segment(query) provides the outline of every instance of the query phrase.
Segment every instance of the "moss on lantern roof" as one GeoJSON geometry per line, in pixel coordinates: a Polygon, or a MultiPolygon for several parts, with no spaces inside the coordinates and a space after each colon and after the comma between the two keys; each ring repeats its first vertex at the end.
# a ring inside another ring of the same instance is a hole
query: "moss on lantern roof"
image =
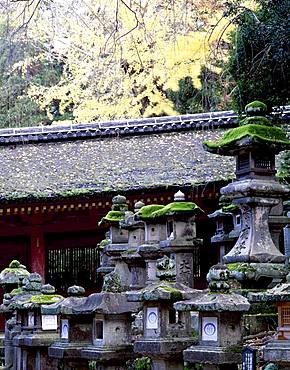
{"type": "Polygon", "coordinates": [[[40,295],[35,295],[31,297],[27,303],[46,304],[50,304],[58,302],[64,299],[61,295],[55,294],[38,294],[40,295]]]}
{"type": "Polygon", "coordinates": [[[238,205],[234,204],[229,204],[231,205],[223,206],[222,208],[223,212],[233,212],[239,210],[239,209],[238,205]]]}
{"type": "Polygon", "coordinates": [[[151,204],[152,205],[147,205],[142,207],[137,213],[137,215],[140,219],[144,220],[148,220],[154,218],[153,214],[157,211],[158,211],[164,208],[164,206],[163,205],[151,204]]]}
{"type": "Polygon", "coordinates": [[[255,124],[268,126],[272,126],[272,122],[266,117],[262,116],[250,116],[252,117],[247,117],[240,121],[239,125],[242,126],[250,124],[255,124]]]}
{"type": "Polygon", "coordinates": [[[13,297],[18,295],[23,294],[23,289],[21,288],[16,288],[14,289],[10,292],[10,295],[13,297]]]}
{"type": "Polygon", "coordinates": [[[259,114],[263,115],[267,113],[268,109],[267,105],[264,103],[260,101],[256,100],[256,101],[251,102],[245,106],[245,110],[248,115],[255,115],[259,114]]]}
{"type": "Polygon", "coordinates": [[[194,293],[200,292],[192,289],[178,282],[167,281],[163,280],[164,281],[158,281],[138,291],[130,291],[126,293],[128,301],[140,302],[141,301],[176,301],[181,300],[190,296],[194,293]]]}
{"type": "Polygon", "coordinates": [[[120,211],[116,211],[110,210],[105,217],[104,216],[100,222],[100,224],[106,223],[107,222],[112,223],[117,223],[124,219],[125,213],[125,212],[120,211]]]}
{"type": "Polygon", "coordinates": [[[110,240],[108,239],[104,239],[98,244],[98,248],[101,249],[105,248],[106,246],[110,244],[110,240]]]}
{"type": "Polygon", "coordinates": [[[270,144],[278,145],[285,149],[290,146],[290,142],[285,133],[281,128],[269,126],[253,124],[248,124],[250,125],[241,126],[227,131],[224,135],[222,139],[216,142],[212,142],[206,141],[204,144],[205,149],[211,152],[219,152],[220,149],[234,149],[235,145],[240,140],[247,137],[259,143],[270,144]]]}
{"type": "Polygon", "coordinates": [[[170,216],[178,214],[185,214],[183,213],[190,214],[195,214],[204,212],[194,203],[192,202],[172,202],[161,208],[157,210],[152,213],[152,218],[157,218],[166,216],[170,216]]]}

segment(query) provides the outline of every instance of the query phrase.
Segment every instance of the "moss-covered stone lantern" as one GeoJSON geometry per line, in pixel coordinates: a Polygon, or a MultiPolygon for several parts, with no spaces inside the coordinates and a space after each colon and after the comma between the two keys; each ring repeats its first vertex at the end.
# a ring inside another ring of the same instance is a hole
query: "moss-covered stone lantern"
{"type": "Polygon", "coordinates": [[[13,260],[9,265],[9,267],[1,271],[0,276],[0,284],[4,291],[5,292],[3,302],[0,308],[0,313],[4,314],[5,320],[5,335],[4,340],[5,366],[7,369],[12,368],[13,364],[14,350],[13,343],[13,339],[15,335],[17,335],[20,330],[16,323],[15,311],[9,307],[10,302],[14,295],[22,291],[23,282],[25,278],[29,276],[29,272],[27,271],[26,267],[16,260],[13,260]],[[10,294],[13,289],[15,294],[10,294]]]}
{"type": "Polygon", "coordinates": [[[50,305],[43,305],[41,308],[42,315],[48,315],[53,316],[57,314],[60,328],[58,339],[48,347],[48,356],[57,361],[59,366],[62,362],[65,367],[63,368],[70,370],[87,368],[87,361],[81,359],[81,351],[85,346],[90,345],[92,336],[91,318],[86,316],[79,317],[73,312],[73,308],[82,304],[86,300],[84,288],[79,286],[73,286],[68,288],[68,297],[60,301],[50,305]]]}
{"type": "MultiPolygon", "coordinates": [[[[236,156],[236,180],[225,187],[221,189],[221,193],[229,198],[241,208],[242,221],[241,232],[235,246],[225,255],[223,260],[227,264],[238,263],[247,263],[252,270],[259,270],[263,263],[264,272],[268,264],[276,264],[276,277],[280,274],[282,280],[286,272],[283,266],[285,257],[276,247],[270,235],[268,221],[270,209],[278,204],[281,198],[288,193],[289,189],[277,182],[275,178],[275,154],[290,147],[290,142],[282,129],[273,125],[271,120],[265,116],[267,108],[262,102],[252,102],[245,107],[247,117],[241,121],[239,127],[229,130],[219,142],[204,142],[205,149],[215,154],[236,156]]],[[[252,274],[252,282],[241,282],[254,288],[265,288],[274,278],[270,273],[258,281],[254,279],[262,274],[252,274]]]]}
{"type": "Polygon", "coordinates": [[[33,273],[28,276],[21,292],[19,289],[11,292],[13,296],[9,305],[12,309],[16,311],[17,323],[20,327],[20,331],[13,339],[13,343],[15,350],[14,364],[17,364],[17,369],[22,370],[31,368],[39,370],[48,369],[52,369],[57,365],[48,358],[48,346],[52,344],[58,337],[57,328],[58,330],[57,316],[49,316],[41,314],[41,306],[44,304],[48,305],[63,300],[62,296],[55,294],[55,288],[48,284],[44,285],[41,284],[42,278],[38,273],[33,273]]]}
{"type": "Polygon", "coordinates": [[[128,303],[125,293],[118,293],[104,292],[90,295],[82,304],[73,308],[73,312],[80,317],[88,315],[94,315],[91,321],[92,331],[92,339],[90,345],[82,349],[81,356],[89,361],[96,361],[103,370],[117,370],[126,369],[126,362],[134,357],[131,331],[132,333],[132,313],[139,311],[139,305],[135,303],[128,303]]]}
{"type": "Polygon", "coordinates": [[[218,261],[221,262],[223,257],[230,249],[233,245],[233,238],[229,237],[229,233],[233,228],[233,218],[231,212],[226,212],[221,208],[212,213],[207,216],[215,221],[216,227],[215,234],[211,238],[211,242],[218,252],[218,261]]]}
{"type": "Polygon", "coordinates": [[[128,212],[128,207],[127,202],[125,196],[118,195],[112,198],[112,210],[108,212],[106,216],[99,222],[99,225],[106,225],[110,227],[110,233],[109,237],[110,241],[104,248],[104,253],[110,257],[108,263],[109,265],[113,265],[115,266],[114,270],[120,277],[124,286],[125,287],[129,287],[129,271],[128,267],[121,258],[121,254],[128,249],[128,241],[129,235],[128,230],[121,227],[120,222],[124,219],[126,214],[132,214],[132,212],[128,212]]]}
{"type": "Polygon", "coordinates": [[[189,300],[175,303],[174,307],[178,312],[199,311],[199,324],[198,345],[194,345],[187,349],[183,352],[185,362],[193,364],[198,363],[203,364],[205,370],[218,370],[216,369],[231,370],[238,369],[237,364],[242,363],[241,349],[242,351],[242,313],[249,310],[250,305],[247,299],[240,295],[234,293],[230,293],[230,286],[228,283],[230,273],[224,265],[215,265],[209,271],[207,278],[209,282],[209,290],[194,298],[189,300]]]}
{"type": "MultiPolygon", "coordinates": [[[[144,222],[136,219],[134,214],[128,214],[125,218],[121,223],[122,228],[127,229],[129,233],[128,249],[122,253],[122,258],[124,262],[128,265],[130,272],[130,281],[129,290],[135,290],[140,289],[144,287],[146,282],[146,267],[144,258],[138,253],[138,247],[144,244],[145,240],[145,231],[144,222]]],[[[137,202],[134,208],[134,212],[138,213],[140,209],[144,206],[144,202],[137,202]]]]}
{"type": "Polygon", "coordinates": [[[194,285],[193,272],[194,257],[195,249],[199,248],[202,243],[202,240],[196,237],[196,227],[195,220],[196,216],[204,212],[194,203],[185,201],[185,195],[179,190],[174,196],[174,202],[168,204],[162,208],[154,212],[152,216],[157,219],[164,219],[166,222],[166,239],[160,239],[160,246],[166,254],[173,253],[175,257],[176,265],[176,281],[191,287],[194,285]]]}
{"type": "Polygon", "coordinates": [[[186,299],[193,295],[197,295],[201,293],[177,282],[159,281],[150,285],[139,291],[126,292],[128,301],[143,303],[143,336],[135,341],[134,346],[134,351],[140,354],[150,357],[153,363],[153,369],[172,370],[183,370],[183,366],[182,351],[196,341],[193,335],[193,331],[191,325],[191,317],[190,312],[178,312],[173,307],[173,303],[181,299],[186,299]]]}
{"type": "Polygon", "coordinates": [[[145,240],[144,244],[140,245],[137,250],[140,255],[144,258],[146,265],[146,286],[158,280],[156,273],[156,267],[157,259],[163,256],[164,252],[160,249],[159,241],[166,239],[166,222],[154,217],[154,213],[159,210],[165,207],[161,205],[152,204],[143,206],[135,215],[136,220],[143,221],[145,226],[145,240]]]}

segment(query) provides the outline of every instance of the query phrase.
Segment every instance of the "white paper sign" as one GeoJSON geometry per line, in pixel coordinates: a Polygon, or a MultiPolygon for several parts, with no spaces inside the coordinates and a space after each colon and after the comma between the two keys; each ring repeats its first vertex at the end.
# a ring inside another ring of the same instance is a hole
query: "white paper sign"
{"type": "Polygon", "coordinates": [[[217,341],[217,331],[218,327],[217,318],[215,317],[203,317],[202,320],[202,340],[207,341],[217,341]]]}
{"type": "Polygon", "coordinates": [[[147,310],[146,325],[147,329],[157,329],[158,327],[158,308],[156,307],[150,307],[152,308],[147,308],[147,310]]]}
{"type": "Polygon", "coordinates": [[[61,339],[68,339],[69,329],[69,324],[67,319],[63,319],[61,322],[61,339]]]}
{"type": "Polygon", "coordinates": [[[34,312],[28,312],[28,327],[34,327],[35,323],[35,319],[34,312]]]}
{"type": "Polygon", "coordinates": [[[57,315],[42,315],[42,330],[57,330],[57,315]]]}

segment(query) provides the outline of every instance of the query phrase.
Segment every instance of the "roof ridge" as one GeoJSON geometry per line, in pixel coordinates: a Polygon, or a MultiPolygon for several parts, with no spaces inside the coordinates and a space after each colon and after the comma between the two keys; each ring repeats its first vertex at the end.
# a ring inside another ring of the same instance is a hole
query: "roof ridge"
{"type": "MultiPolygon", "coordinates": [[[[237,123],[238,115],[232,111],[222,111],[216,112],[199,113],[173,116],[167,116],[148,118],[121,120],[75,124],[67,124],[51,126],[38,126],[14,128],[6,128],[0,129],[0,145],[23,144],[35,142],[43,142],[92,139],[91,138],[133,135],[152,134],[164,132],[226,128],[234,127],[237,123]]],[[[290,121],[290,105],[283,108],[282,118],[286,121],[290,121]]]]}

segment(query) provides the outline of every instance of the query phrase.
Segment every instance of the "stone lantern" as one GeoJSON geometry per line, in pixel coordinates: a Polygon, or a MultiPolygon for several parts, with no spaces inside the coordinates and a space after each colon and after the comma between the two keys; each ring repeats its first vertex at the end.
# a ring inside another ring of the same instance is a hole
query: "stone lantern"
{"type": "MultiPolygon", "coordinates": [[[[144,244],[145,240],[145,235],[144,222],[140,220],[136,220],[134,214],[132,215],[130,214],[120,223],[123,228],[128,230],[129,234],[128,245],[128,249],[122,253],[122,260],[128,265],[130,272],[130,281],[129,290],[135,290],[140,289],[144,287],[146,282],[146,274],[145,261],[143,257],[138,253],[138,247],[144,244]]],[[[144,202],[137,202],[135,205],[134,212],[136,213],[144,206],[144,202]]]]}
{"type": "Polygon", "coordinates": [[[112,262],[111,263],[110,258],[105,252],[106,247],[110,244],[109,232],[106,232],[105,239],[103,239],[98,245],[97,243],[97,248],[99,255],[100,267],[98,267],[97,272],[101,276],[103,277],[114,270],[114,266],[112,262]]]}
{"type": "Polygon", "coordinates": [[[158,259],[164,255],[164,253],[161,249],[159,245],[159,241],[166,239],[166,224],[158,219],[154,218],[154,212],[164,208],[164,206],[152,204],[153,205],[146,205],[139,209],[139,210],[135,215],[136,220],[143,221],[145,226],[145,242],[137,248],[137,252],[144,258],[146,266],[146,286],[158,280],[156,273],[156,264],[158,259]]]}
{"type": "Polygon", "coordinates": [[[192,364],[199,363],[203,364],[205,370],[218,370],[216,369],[231,370],[238,369],[237,364],[242,363],[242,357],[241,353],[242,347],[242,313],[249,310],[250,305],[246,298],[240,295],[234,293],[230,293],[230,287],[227,281],[231,273],[222,265],[215,265],[209,271],[207,278],[209,282],[209,291],[187,301],[177,302],[174,306],[178,312],[199,311],[199,335],[198,345],[194,345],[184,351],[184,361],[192,364]]]}
{"type": "Polygon", "coordinates": [[[191,317],[190,312],[178,312],[173,307],[173,303],[181,299],[186,299],[190,296],[194,295],[198,295],[201,291],[195,291],[184,285],[177,282],[159,281],[150,285],[139,291],[126,292],[128,301],[143,303],[143,336],[135,341],[134,346],[134,351],[138,353],[151,358],[153,363],[153,370],[182,370],[183,366],[182,351],[195,342],[192,331],[191,324],[191,317]]]}
{"type": "Polygon", "coordinates": [[[52,369],[57,365],[49,360],[47,352],[48,346],[54,342],[58,338],[57,328],[58,330],[57,316],[43,316],[41,313],[41,306],[44,304],[48,305],[63,300],[62,296],[55,294],[55,288],[48,284],[44,285],[40,284],[42,279],[40,275],[36,273],[32,273],[28,277],[22,291],[13,297],[9,305],[11,309],[16,310],[16,321],[20,328],[20,332],[13,338],[13,344],[15,348],[14,364],[19,370],[23,370],[31,368],[38,370],[47,369],[52,369]]]}
{"type": "Polygon", "coordinates": [[[70,370],[87,368],[87,361],[81,359],[81,351],[83,348],[91,343],[92,331],[91,322],[92,318],[88,317],[78,317],[71,309],[77,305],[81,305],[86,298],[82,296],[86,293],[83,287],[77,286],[68,287],[68,297],[54,304],[48,305],[49,306],[44,305],[40,308],[43,315],[58,315],[60,330],[58,338],[52,343],[48,349],[49,358],[56,359],[59,363],[64,362],[65,369],[70,370]]]}
{"type": "Polygon", "coordinates": [[[92,339],[90,345],[83,348],[81,352],[81,357],[91,361],[96,361],[101,364],[103,370],[117,370],[126,369],[126,362],[134,357],[132,339],[131,335],[132,329],[132,313],[137,312],[140,306],[135,303],[128,303],[125,293],[115,293],[105,292],[90,295],[82,304],[74,307],[73,312],[80,318],[83,316],[92,315],[91,325],[92,329],[92,339]]]}
{"type": "Polygon", "coordinates": [[[176,263],[176,281],[191,287],[193,287],[193,279],[194,249],[199,248],[202,243],[201,239],[196,238],[196,230],[195,217],[203,212],[194,202],[185,202],[185,195],[179,190],[174,196],[174,202],[171,203],[158,210],[153,214],[156,219],[165,219],[166,223],[166,239],[160,239],[160,246],[164,251],[164,253],[170,253],[174,254],[176,263]]]}
{"type": "Polygon", "coordinates": [[[0,274],[0,284],[3,289],[5,293],[4,296],[3,303],[0,307],[0,312],[4,314],[5,320],[5,335],[4,339],[5,365],[8,368],[12,368],[13,364],[14,352],[14,348],[12,344],[14,336],[18,334],[19,329],[16,325],[16,320],[14,310],[9,307],[10,302],[14,294],[12,296],[11,293],[14,289],[15,294],[20,292],[23,285],[23,280],[30,275],[28,271],[27,271],[26,267],[22,265],[19,261],[13,260],[9,265],[9,267],[4,269],[0,274]]]}
{"type": "Polygon", "coordinates": [[[281,365],[290,365],[290,274],[288,274],[285,283],[276,285],[274,288],[258,293],[250,293],[248,297],[251,303],[263,303],[269,304],[274,303],[276,306],[278,314],[278,322],[277,333],[272,340],[267,343],[263,351],[263,359],[266,361],[272,361],[281,365]]]}
{"type": "Polygon", "coordinates": [[[233,217],[231,213],[223,211],[223,209],[219,209],[214,212],[208,215],[209,218],[214,219],[216,224],[216,228],[215,235],[211,237],[211,242],[214,246],[218,248],[218,257],[220,263],[223,257],[230,249],[233,245],[234,239],[229,236],[229,232],[233,229],[233,217]]]}
{"type": "Polygon", "coordinates": [[[239,268],[239,264],[245,263],[249,266],[243,266],[244,270],[250,269],[251,273],[241,283],[254,288],[265,288],[275,279],[283,279],[287,272],[284,265],[285,257],[276,247],[271,237],[268,222],[270,209],[278,204],[281,198],[289,192],[288,188],[278,183],[275,178],[275,154],[290,147],[290,142],[282,129],[274,126],[266,116],[267,107],[262,102],[252,102],[245,107],[247,117],[241,121],[239,127],[229,130],[219,142],[213,143],[208,142],[204,143],[205,149],[215,154],[236,156],[236,180],[220,190],[226,196],[241,208],[242,221],[241,232],[235,246],[225,255],[223,260],[227,264],[235,263],[235,268],[239,268]],[[263,273],[258,272],[262,269],[263,273]],[[275,275],[272,274],[275,269],[275,275]]]}
{"type": "Polygon", "coordinates": [[[122,281],[123,286],[129,288],[129,283],[128,279],[129,273],[128,266],[122,261],[121,257],[121,253],[128,249],[128,236],[129,238],[128,230],[121,227],[120,222],[125,218],[125,214],[133,214],[130,212],[128,212],[128,206],[126,201],[126,197],[119,195],[112,198],[112,210],[108,212],[106,216],[99,222],[99,226],[104,224],[110,227],[109,237],[110,241],[105,247],[103,253],[109,256],[108,265],[112,265],[115,266],[114,271],[115,273],[119,274],[122,281]]]}
{"type": "MultiPolygon", "coordinates": [[[[121,370],[125,369],[126,361],[134,357],[131,335],[132,313],[138,311],[139,307],[134,303],[128,303],[124,293],[101,292],[93,294],[87,297],[70,296],[58,304],[43,307],[43,312],[47,314],[58,314],[60,317],[60,324],[61,328],[59,340],[50,346],[49,351],[50,356],[64,361],[65,368],[71,370],[87,368],[89,361],[97,361],[103,370],[121,370]]],[[[71,287],[70,294],[74,294],[81,293],[80,287],[71,287]]],[[[106,279],[109,278],[107,274],[106,279]]]]}

